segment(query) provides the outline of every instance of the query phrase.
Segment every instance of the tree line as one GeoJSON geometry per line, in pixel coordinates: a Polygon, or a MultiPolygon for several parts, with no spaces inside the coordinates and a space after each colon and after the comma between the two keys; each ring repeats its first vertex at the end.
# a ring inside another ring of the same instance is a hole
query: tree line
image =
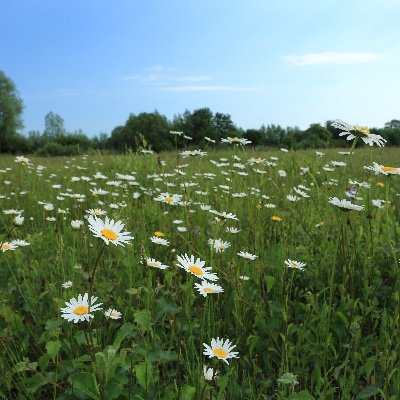
{"type": "MultiPolygon", "coordinates": [[[[93,150],[124,152],[131,151],[151,150],[158,152],[190,147],[201,148],[208,148],[221,145],[221,139],[229,136],[245,138],[251,141],[251,146],[284,147],[290,149],[345,147],[349,144],[343,137],[339,137],[340,131],[331,126],[332,121],[327,121],[323,124],[312,124],[305,130],[295,127],[283,127],[275,124],[263,125],[258,129],[242,129],[233,122],[229,114],[212,111],[206,107],[176,115],[172,120],[156,111],[149,113],[130,114],[125,124],[115,127],[110,134],[102,133],[95,137],[89,137],[81,131],[69,132],[65,129],[63,117],[51,111],[45,117],[45,127],[43,131],[30,131],[27,136],[18,133],[23,126],[22,117],[23,103],[17,92],[15,84],[0,70],[0,152],[32,154],[33,153],[41,156],[74,155],[93,150]]],[[[382,128],[372,128],[370,132],[380,135],[387,140],[387,145],[400,146],[400,120],[391,120],[382,128]]]]}

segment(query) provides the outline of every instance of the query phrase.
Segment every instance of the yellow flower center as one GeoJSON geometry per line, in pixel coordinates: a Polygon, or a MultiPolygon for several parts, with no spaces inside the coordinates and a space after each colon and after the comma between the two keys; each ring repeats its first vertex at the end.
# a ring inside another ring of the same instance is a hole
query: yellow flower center
{"type": "Polygon", "coordinates": [[[370,132],[368,128],[369,127],[354,125],[352,126],[352,130],[356,131],[366,136],[370,136],[370,132]]]}
{"type": "Polygon", "coordinates": [[[102,236],[109,240],[116,240],[118,238],[118,234],[112,230],[110,229],[102,229],[101,232],[102,236]]]}
{"type": "Polygon", "coordinates": [[[74,314],[79,315],[83,315],[87,314],[89,309],[88,306],[81,305],[77,307],[76,307],[73,312],[74,314]]]}
{"type": "Polygon", "coordinates": [[[237,137],[235,137],[230,140],[233,142],[238,142],[241,140],[237,137]]]}
{"type": "Polygon", "coordinates": [[[189,271],[198,276],[200,276],[204,274],[204,271],[199,267],[195,265],[189,265],[188,270],[189,268],[189,271]]]}
{"type": "Polygon", "coordinates": [[[270,218],[274,221],[281,221],[281,218],[279,216],[275,216],[275,215],[270,218]]]}
{"type": "Polygon", "coordinates": [[[166,235],[164,233],[160,231],[156,231],[155,234],[156,237],[163,237],[166,235]]]}
{"type": "Polygon", "coordinates": [[[154,267],[158,267],[158,262],[154,261],[155,262],[150,262],[149,261],[148,266],[154,267]]]}
{"type": "Polygon", "coordinates": [[[223,359],[227,357],[228,353],[222,348],[216,348],[218,349],[213,349],[213,353],[216,354],[214,355],[220,358],[224,358],[223,359]]]}
{"type": "Polygon", "coordinates": [[[171,196],[169,196],[165,198],[165,201],[169,203],[173,202],[173,197],[171,196]]]}
{"type": "Polygon", "coordinates": [[[220,244],[219,246],[218,244],[218,248],[221,250],[224,250],[225,249],[225,245],[224,244],[220,244]]]}
{"type": "Polygon", "coordinates": [[[110,314],[111,317],[116,317],[116,315],[117,315],[115,311],[112,311],[110,314]]]}
{"type": "Polygon", "coordinates": [[[397,168],[393,167],[385,166],[381,166],[382,171],[387,172],[393,172],[397,170],[397,168]]]}
{"type": "Polygon", "coordinates": [[[206,287],[202,289],[207,293],[211,293],[214,292],[214,289],[210,287],[206,287]]]}
{"type": "Polygon", "coordinates": [[[10,249],[10,245],[7,243],[3,243],[1,247],[1,250],[5,250],[6,251],[10,249]]]}

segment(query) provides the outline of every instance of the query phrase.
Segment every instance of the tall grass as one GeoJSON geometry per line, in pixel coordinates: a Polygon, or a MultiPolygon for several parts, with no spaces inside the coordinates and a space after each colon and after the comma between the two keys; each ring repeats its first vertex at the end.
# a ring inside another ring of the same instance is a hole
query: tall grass
{"type": "Polygon", "coordinates": [[[23,239],[31,245],[0,253],[0,398],[9,399],[258,399],[377,399],[396,400],[400,398],[399,318],[400,284],[399,270],[400,200],[400,176],[375,175],[363,168],[374,161],[386,165],[399,166],[399,149],[358,149],[349,157],[331,149],[321,158],[311,151],[288,152],[255,152],[237,149],[209,153],[207,157],[181,159],[177,153],[162,154],[159,160],[153,155],[97,156],[31,160],[31,166],[18,165],[11,157],[0,158],[0,210],[23,210],[24,224],[13,228],[13,215],[0,214],[0,242],[23,239]],[[91,235],[85,217],[88,208],[102,208],[113,220],[122,220],[135,238],[126,247],[109,245],[91,235]],[[217,274],[224,293],[201,296],[194,287],[199,280],[176,265],[177,255],[186,254],[202,259],[217,274]],[[90,292],[103,304],[103,311],[95,312],[93,321],[74,323],[61,318],[60,309],[72,298],[90,292]],[[344,198],[349,179],[370,183],[370,188],[358,187],[356,203],[364,205],[364,210],[346,212],[328,202],[331,197],[344,198]],[[240,358],[229,359],[229,365],[218,359],[203,355],[204,345],[218,337],[231,340],[240,358]],[[162,192],[181,194],[188,204],[173,206],[153,200],[162,192]],[[292,203],[286,198],[299,185],[305,186],[310,197],[292,203]],[[208,239],[223,239],[232,245],[219,254],[209,248],[208,239]],[[225,219],[202,209],[200,203],[210,205],[212,210],[236,214],[238,221],[225,219]],[[171,245],[163,246],[149,241],[156,231],[162,231],[171,245]],[[149,256],[170,267],[164,270],[148,267],[145,261],[149,256]],[[286,259],[306,262],[305,271],[285,267],[286,259]],[[108,307],[122,312],[122,319],[112,320],[103,316],[108,307]],[[250,157],[260,157],[277,165],[246,164],[250,157]],[[347,162],[347,167],[333,167],[333,172],[322,169],[333,160],[347,162]],[[214,367],[213,380],[204,380],[203,366],[214,367]],[[136,175],[135,184],[116,177],[116,173],[136,175]],[[89,190],[97,187],[110,192],[104,196],[93,196],[89,190]],[[242,250],[257,256],[256,260],[248,260],[237,255],[242,250]],[[86,221],[80,229],[71,228],[71,220],[86,221]],[[386,200],[381,209],[373,205],[372,199],[386,200]],[[45,211],[42,202],[52,203],[55,210],[45,211]],[[114,180],[121,180],[123,185],[116,187],[106,184],[114,180]],[[93,178],[96,171],[106,175],[106,180],[93,178]],[[233,234],[226,231],[226,227],[236,227],[241,231],[233,234]],[[64,289],[61,285],[72,280],[72,288],[64,289]],[[70,181],[74,177],[91,177],[87,180],[70,181]],[[66,196],[59,193],[81,194],[86,197],[66,196]],[[177,226],[185,226],[187,231],[178,231],[177,226]],[[133,192],[141,193],[135,200],[133,192]]]}

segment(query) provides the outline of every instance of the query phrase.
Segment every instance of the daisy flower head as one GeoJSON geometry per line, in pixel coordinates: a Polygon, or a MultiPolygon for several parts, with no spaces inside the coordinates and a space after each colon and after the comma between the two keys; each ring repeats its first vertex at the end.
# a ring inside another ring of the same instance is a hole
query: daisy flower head
{"type": "Polygon", "coordinates": [[[241,231],[235,227],[226,227],[226,232],[233,234],[235,234],[241,231]]]}
{"type": "Polygon", "coordinates": [[[382,136],[370,133],[370,131],[367,127],[363,126],[355,125],[348,124],[348,123],[338,119],[331,123],[333,127],[343,130],[338,136],[347,136],[346,140],[351,140],[357,138],[355,137],[360,137],[364,142],[370,146],[377,145],[380,147],[382,147],[386,141],[382,136]]]}
{"type": "Polygon", "coordinates": [[[154,236],[150,238],[151,242],[153,242],[153,243],[165,246],[169,246],[170,242],[167,240],[160,237],[154,236]]]}
{"type": "Polygon", "coordinates": [[[121,318],[122,314],[122,313],[114,309],[111,309],[111,308],[106,311],[105,310],[105,314],[106,318],[109,318],[114,320],[119,319],[121,318]]]}
{"type": "Polygon", "coordinates": [[[129,244],[133,237],[129,235],[131,232],[122,232],[124,225],[121,221],[117,221],[111,220],[106,216],[104,222],[99,218],[93,216],[89,216],[88,221],[90,230],[94,236],[100,238],[108,245],[110,242],[115,245],[119,245],[124,246],[124,244],[129,244]]]}
{"type": "Polygon", "coordinates": [[[182,200],[182,197],[184,196],[177,194],[169,194],[168,192],[166,193],[162,193],[154,199],[157,201],[169,204],[170,205],[175,205],[179,204],[182,200]]]}
{"type": "Polygon", "coordinates": [[[222,360],[229,365],[228,359],[233,358],[238,358],[238,352],[231,352],[237,346],[232,344],[229,339],[224,340],[217,337],[216,339],[212,338],[210,347],[207,343],[202,343],[205,348],[203,354],[211,358],[216,357],[221,360],[222,360]]]}
{"type": "Polygon", "coordinates": [[[17,249],[18,246],[15,243],[11,242],[4,242],[2,243],[1,244],[0,249],[4,254],[4,252],[17,249]]]}
{"type": "Polygon", "coordinates": [[[63,287],[61,288],[67,289],[72,287],[73,283],[72,281],[68,281],[64,282],[61,286],[63,287]]]}
{"type": "Polygon", "coordinates": [[[239,256],[249,260],[253,261],[259,256],[255,255],[254,255],[250,253],[242,251],[238,252],[240,253],[237,253],[239,256]]]}
{"type": "Polygon", "coordinates": [[[224,291],[222,287],[216,284],[208,282],[204,280],[203,280],[201,284],[195,283],[195,285],[194,286],[203,297],[207,297],[208,294],[219,293],[220,293],[224,291]]]}
{"type": "Polygon", "coordinates": [[[306,263],[301,262],[288,259],[284,262],[288,268],[297,269],[303,271],[305,271],[304,266],[305,268],[306,263]]]}
{"type": "Polygon", "coordinates": [[[183,269],[187,272],[203,280],[215,281],[219,279],[216,274],[211,272],[212,267],[204,267],[205,262],[198,258],[195,261],[195,258],[192,254],[190,257],[186,254],[177,256],[178,266],[183,269]]]}
{"type": "Polygon", "coordinates": [[[83,296],[79,294],[77,299],[73,298],[68,302],[65,303],[67,307],[61,308],[62,313],[61,317],[65,319],[69,322],[73,321],[75,323],[86,320],[87,321],[94,317],[92,313],[102,309],[101,307],[102,303],[96,304],[94,303],[97,301],[97,297],[93,296],[91,298],[91,304],[89,310],[88,296],[87,292],[83,296]]]}
{"type": "Polygon", "coordinates": [[[210,239],[209,238],[208,243],[211,247],[213,249],[217,252],[215,253],[221,253],[231,246],[232,245],[228,242],[221,239],[215,239],[217,240],[210,239]]]}
{"type": "Polygon", "coordinates": [[[22,226],[24,221],[24,217],[20,216],[22,215],[17,215],[14,219],[13,221],[14,225],[18,227],[18,226],[22,226]]]}
{"type": "Polygon", "coordinates": [[[370,166],[364,167],[364,169],[374,171],[375,173],[375,175],[381,174],[386,175],[400,175],[400,168],[397,167],[387,166],[380,165],[374,162],[373,165],[374,166],[370,166]]]}
{"type": "Polygon", "coordinates": [[[329,203],[330,203],[338,207],[342,210],[347,212],[351,210],[360,211],[364,210],[364,206],[361,206],[351,203],[351,201],[344,199],[341,200],[336,197],[332,198],[330,198],[329,203]]]}
{"type": "Polygon", "coordinates": [[[94,209],[90,209],[86,210],[86,213],[92,216],[93,216],[97,217],[102,216],[107,214],[107,212],[101,209],[96,208],[94,209]]]}
{"type": "Polygon", "coordinates": [[[205,366],[204,365],[203,371],[204,379],[208,381],[210,381],[214,379],[217,375],[217,372],[214,372],[214,369],[212,367],[208,368],[205,366]]]}
{"type": "Polygon", "coordinates": [[[165,269],[169,267],[170,266],[162,264],[160,261],[157,261],[153,258],[146,258],[147,267],[148,266],[153,268],[164,269],[165,269]]]}
{"type": "Polygon", "coordinates": [[[74,229],[80,229],[81,226],[84,225],[84,221],[80,220],[73,220],[69,223],[71,223],[71,227],[74,229]]]}
{"type": "Polygon", "coordinates": [[[28,165],[30,162],[31,161],[27,158],[23,156],[17,156],[14,161],[22,165],[28,165]]]}
{"type": "Polygon", "coordinates": [[[221,141],[223,143],[233,144],[240,145],[245,145],[250,144],[253,142],[249,140],[244,138],[234,137],[228,137],[226,138],[222,138],[221,141]]]}

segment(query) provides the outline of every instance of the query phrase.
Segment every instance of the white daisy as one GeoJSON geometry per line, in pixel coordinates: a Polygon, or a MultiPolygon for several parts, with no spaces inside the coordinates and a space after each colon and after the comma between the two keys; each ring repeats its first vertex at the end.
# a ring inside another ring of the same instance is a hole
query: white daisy
{"type": "Polygon", "coordinates": [[[222,138],[221,141],[222,143],[226,143],[240,145],[244,145],[253,143],[251,141],[244,138],[233,137],[228,137],[226,138],[222,138]]]}
{"type": "Polygon", "coordinates": [[[97,297],[93,296],[91,298],[91,304],[89,310],[88,296],[87,292],[83,296],[80,294],[78,295],[78,299],[73,298],[68,302],[65,303],[67,307],[61,308],[62,313],[61,317],[68,320],[68,322],[72,321],[75,323],[86,320],[87,321],[94,317],[92,313],[103,308],[100,307],[103,303],[95,304],[97,297]]]}
{"type": "Polygon", "coordinates": [[[11,242],[5,242],[1,243],[0,249],[3,253],[7,251],[9,251],[17,249],[18,247],[15,243],[11,242]]]}
{"type": "Polygon", "coordinates": [[[120,319],[122,315],[122,313],[114,309],[111,309],[111,308],[106,311],[105,310],[105,314],[106,318],[115,319],[113,320],[120,319]]]}
{"type": "Polygon", "coordinates": [[[221,239],[215,239],[217,240],[210,239],[209,238],[208,243],[216,252],[217,253],[223,252],[228,248],[232,245],[228,242],[221,239]]]}
{"type": "Polygon", "coordinates": [[[374,166],[370,166],[364,167],[364,169],[371,170],[375,172],[375,175],[379,174],[390,175],[400,175],[400,168],[387,166],[380,165],[374,162],[373,165],[374,166]]]}
{"type": "Polygon", "coordinates": [[[235,234],[239,232],[240,232],[240,230],[234,227],[226,227],[226,232],[233,234],[235,234]]]}
{"type": "Polygon", "coordinates": [[[224,291],[222,287],[216,284],[211,283],[204,280],[203,280],[201,284],[195,283],[195,289],[197,289],[200,294],[205,297],[209,294],[218,293],[220,293],[224,291]]]}
{"type": "Polygon", "coordinates": [[[331,124],[336,128],[344,130],[338,136],[347,136],[346,140],[351,140],[357,137],[361,137],[364,142],[370,146],[376,144],[380,147],[382,147],[386,141],[381,135],[371,134],[368,128],[364,126],[354,125],[349,124],[341,120],[337,119],[331,124]]]}
{"type": "Polygon", "coordinates": [[[229,364],[227,360],[230,358],[239,358],[237,355],[240,353],[231,351],[237,346],[232,344],[228,339],[225,340],[218,337],[216,339],[212,338],[210,347],[207,343],[203,343],[205,349],[203,354],[211,358],[216,357],[220,359],[229,364]]]}
{"type": "Polygon", "coordinates": [[[115,245],[119,245],[124,246],[124,244],[129,244],[133,237],[129,235],[131,232],[122,232],[124,225],[122,221],[118,221],[110,220],[106,216],[104,223],[100,218],[89,216],[88,220],[89,224],[89,230],[93,233],[95,237],[101,238],[107,245],[111,242],[115,245]]]}
{"type": "Polygon", "coordinates": [[[73,282],[71,281],[68,281],[64,282],[61,286],[65,289],[71,288],[73,284],[73,282]]]}
{"type": "Polygon", "coordinates": [[[101,209],[96,208],[94,209],[89,209],[85,211],[87,214],[98,217],[101,216],[106,215],[107,213],[107,212],[101,209]]]}
{"type": "Polygon", "coordinates": [[[160,237],[154,236],[149,239],[153,242],[153,243],[166,246],[169,246],[170,242],[167,240],[160,237]]]}
{"type": "Polygon", "coordinates": [[[304,268],[304,266],[307,264],[305,263],[288,259],[284,261],[285,265],[289,268],[298,269],[302,271],[306,270],[304,268]]]}
{"type": "Polygon", "coordinates": [[[332,198],[330,198],[329,203],[330,203],[338,207],[344,211],[349,211],[351,210],[360,211],[364,209],[364,206],[360,206],[352,203],[348,200],[346,199],[341,200],[336,197],[332,198]]]}
{"type": "Polygon", "coordinates": [[[168,192],[166,193],[162,193],[157,197],[154,199],[157,201],[166,203],[170,205],[175,205],[182,201],[182,197],[184,196],[177,194],[169,194],[168,192]]]}
{"type": "Polygon", "coordinates": [[[160,261],[157,261],[153,258],[147,258],[146,260],[147,266],[154,268],[163,269],[165,269],[169,267],[170,266],[162,264],[160,261]]]}
{"type": "Polygon", "coordinates": [[[205,262],[198,258],[195,261],[195,258],[192,254],[190,257],[186,254],[177,256],[178,266],[181,268],[185,269],[186,272],[190,273],[203,280],[207,280],[212,281],[218,280],[216,273],[210,273],[211,267],[204,267],[205,262]]]}
{"type": "Polygon", "coordinates": [[[217,372],[214,372],[214,369],[210,367],[211,368],[207,368],[206,366],[204,366],[203,371],[204,379],[210,381],[214,379],[217,375],[217,372]]]}
{"type": "Polygon", "coordinates": [[[247,252],[241,251],[238,253],[237,253],[239,256],[245,258],[249,260],[255,260],[258,256],[252,254],[247,252]]]}

